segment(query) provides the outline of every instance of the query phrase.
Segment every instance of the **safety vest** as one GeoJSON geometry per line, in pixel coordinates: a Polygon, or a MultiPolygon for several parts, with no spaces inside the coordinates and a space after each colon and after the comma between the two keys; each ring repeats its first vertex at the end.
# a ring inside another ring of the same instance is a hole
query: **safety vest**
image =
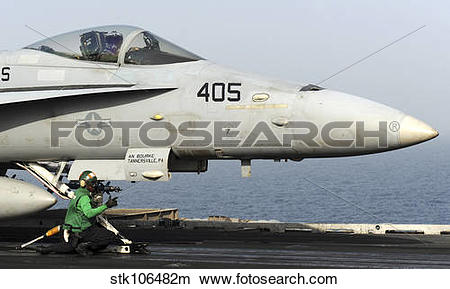
{"type": "Polygon", "coordinates": [[[91,226],[95,223],[95,216],[100,215],[106,208],[105,204],[97,208],[93,209],[90,204],[90,200],[89,191],[85,188],[80,188],[75,191],[75,198],[70,201],[67,211],[65,219],[64,228],[65,229],[75,232],[82,232],[91,226]]]}

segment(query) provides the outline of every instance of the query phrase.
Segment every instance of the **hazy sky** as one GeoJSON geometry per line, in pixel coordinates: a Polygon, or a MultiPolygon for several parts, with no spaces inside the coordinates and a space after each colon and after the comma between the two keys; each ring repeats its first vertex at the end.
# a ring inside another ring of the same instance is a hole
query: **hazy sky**
{"type": "Polygon", "coordinates": [[[253,72],[277,78],[307,83],[318,82],[344,67],[423,25],[428,26],[413,35],[327,82],[323,86],[365,97],[394,107],[425,121],[440,131],[440,137],[427,145],[435,147],[450,142],[450,114],[448,108],[450,93],[450,2],[446,1],[235,1],[104,1],[80,0],[67,4],[63,1],[16,1],[2,1],[1,13],[3,25],[1,31],[0,50],[14,50],[41,39],[39,35],[24,26],[29,25],[49,36],[86,27],[110,24],[127,24],[141,26],[210,60],[245,71],[253,72]]]}

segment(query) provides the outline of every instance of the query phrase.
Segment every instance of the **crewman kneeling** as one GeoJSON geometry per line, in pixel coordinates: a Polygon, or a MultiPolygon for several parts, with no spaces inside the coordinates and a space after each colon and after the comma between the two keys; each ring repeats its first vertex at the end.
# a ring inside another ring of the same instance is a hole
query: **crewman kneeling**
{"type": "Polygon", "coordinates": [[[65,224],[63,225],[64,233],[64,241],[47,247],[36,247],[35,250],[43,254],[56,253],[72,253],[75,251],[85,256],[91,255],[96,251],[102,250],[111,244],[123,244],[119,237],[96,222],[96,216],[100,215],[108,208],[117,206],[117,197],[109,200],[104,204],[93,208],[93,204],[98,203],[93,199],[104,192],[97,192],[97,187],[98,181],[96,175],[91,171],[84,171],[79,178],[80,187],[75,192],[75,197],[70,201],[65,218],[65,224]]]}
{"type": "Polygon", "coordinates": [[[112,199],[110,197],[106,203],[96,208],[92,208],[93,199],[93,195],[96,191],[96,187],[98,182],[96,175],[91,171],[84,171],[79,178],[80,186],[75,192],[75,198],[70,201],[65,219],[64,229],[70,231],[69,243],[80,255],[91,255],[96,251],[104,249],[111,244],[121,244],[120,239],[112,232],[97,223],[95,217],[101,214],[107,209],[117,206],[117,197],[112,199]]]}

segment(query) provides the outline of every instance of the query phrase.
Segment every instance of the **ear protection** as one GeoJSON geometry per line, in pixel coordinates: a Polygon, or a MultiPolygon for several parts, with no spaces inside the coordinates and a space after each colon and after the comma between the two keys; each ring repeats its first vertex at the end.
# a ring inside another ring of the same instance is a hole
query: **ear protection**
{"type": "Polygon", "coordinates": [[[86,185],[86,181],[85,180],[81,180],[80,182],[80,186],[83,187],[87,186],[86,185]]]}

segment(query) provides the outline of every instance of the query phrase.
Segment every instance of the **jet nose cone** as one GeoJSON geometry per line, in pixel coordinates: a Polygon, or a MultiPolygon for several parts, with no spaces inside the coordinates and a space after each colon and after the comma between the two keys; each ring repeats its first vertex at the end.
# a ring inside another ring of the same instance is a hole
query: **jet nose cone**
{"type": "Polygon", "coordinates": [[[408,115],[400,122],[399,138],[399,142],[401,146],[408,146],[420,143],[434,138],[439,135],[438,131],[437,131],[425,123],[408,115]]]}

